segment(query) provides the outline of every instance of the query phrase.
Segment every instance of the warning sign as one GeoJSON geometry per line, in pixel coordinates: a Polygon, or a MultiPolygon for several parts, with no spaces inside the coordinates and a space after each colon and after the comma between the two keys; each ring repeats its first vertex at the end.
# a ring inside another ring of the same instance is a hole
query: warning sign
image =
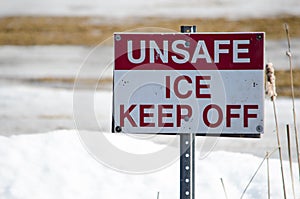
{"type": "Polygon", "coordinates": [[[235,135],[259,134],[263,132],[264,122],[264,33],[209,33],[205,34],[159,33],[154,34],[128,33],[115,33],[114,38],[115,61],[114,76],[113,107],[113,131],[128,133],[159,133],[164,134],[193,133],[210,135],[222,134],[235,135]]]}

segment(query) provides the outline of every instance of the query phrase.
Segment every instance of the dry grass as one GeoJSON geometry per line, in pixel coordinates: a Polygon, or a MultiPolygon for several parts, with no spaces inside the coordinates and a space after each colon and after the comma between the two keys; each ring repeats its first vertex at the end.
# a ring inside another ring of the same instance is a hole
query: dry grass
{"type": "Polygon", "coordinates": [[[0,18],[0,45],[49,45],[53,44],[64,45],[95,45],[112,36],[113,32],[118,32],[130,30],[137,28],[148,27],[154,27],[165,28],[177,31],[179,30],[180,25],[198,25],[198,31],[262,31],[266,32],[267,38],[272,39],[284,38],[285,36],[283,28],[283,23],[288,23],[290,27],[292,37],[300,37],[300,17],[288,16],[284,16],[280,17],[272,18],[234,20],[220,19],[180,19],[148,18],[132,19],[132,18],[111,22],[110,20],[102,18],[78,17],[14,17],[0,18]]]}
{"type": "MultiPolygon", "coordinates": [[[[276,81],[276,85],[278,96],[287,96],[291,97],[290,77],[290,71],[275,71],[276,81]]],[[[300,70],[298,69],[297,69],[293,71],[294,83],[294,87],[295,97],[300,97],[300,70]]]]}
{"type": "Polygon", "coordinates": [[[73,89],[74,84],[76,83],[76,88],[79,89],[94,89],[96,88],[101,90],[106,89],[112,89],[112,78],[108,77],[103,78],[99,79],[89,78],[76,79],[71,77],[58,78],[46,77],[41,77],[43,78],[38,78],[20,79],[21,82],[32,84],[36,84],[41,86],[58,87],[73,89]]]}

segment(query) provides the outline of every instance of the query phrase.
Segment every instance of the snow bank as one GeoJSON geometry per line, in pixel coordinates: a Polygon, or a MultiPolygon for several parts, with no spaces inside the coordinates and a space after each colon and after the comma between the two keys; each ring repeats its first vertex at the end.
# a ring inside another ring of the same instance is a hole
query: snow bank
{"type": "MultiPolygon", "coordinates": [[[[132,175],[116,172],[100,164],[85,151],[76,132],[72,130],[68,131],[53,131],[46,134],[23,135],[8,137],[0,137],[0,198],[9,199],[47,199],[62,198],[66,199],[99,198],[108,198],[112,199],[123,198],[140,199],[138,198],[152,199],[156,197],[157,191],[160,191],[160,198],[165,199],[169,199],[179,198],[179,161],[169,167],[156,173],[141,175],[132,175]]],[[[203,159],[199,159],[199,153],[197,153],[196,170],[196,196],[203,198],[224,198],[222,187],[219,178],[223,178],[228,194],[229,198],[239,198],[243,190],[262,159],[252,155],[220,151],[211,153],[209,156],[203,159]]],[[[267,198],[267,190],[266,164],[264,164],[246,193],[245,198],[250,199],[267,198]]],[[[282,198],[282,193],[280,175],[279,163],[277,159],[270,160],[271,170],[271,191],[273,199],[282,198]]],[[[133,142],[128,137],[116,134],[107,134],[111,141],[115,140],[123,143],[123,148],[126,144],[129,148],[142,145],[145,149],[155,147],[155,144],[145,140],[140,140],[137,142],[133,142]]],[[[286,180],[288,183],[288,194],[291,198],[291,188],[287,162],[285,162],[286,180]]],[[[299,198],[299,183],[296,179],[297,193],[299,198]]],[[[296,166],[294,163],[294,171],[296,171],[296,166]]]]}
{"type": "Polygon", "coordinates": [[[258,17],[268,17],[283,14],[300,15],[300,2],[297,0],[263,0],[265,1],[258,0],[246,1],[248,2],[237,0],[213,0],[209,1],[203,0],[191,0],[187,1],[175,0],[154,0],[150,1],[128,0],[123,1],[87,0],[46,0],[42,1],[28,0],[20,0],[16,1],[0,1],[0,16],[28,15],[32,16],[37,15],[70,16],[97,16],[113,18],[148,16],[169,17],[175,17],[179,18],[186,17],[208,17],[213,18],[220,17],[235,18],[258,17]]]}

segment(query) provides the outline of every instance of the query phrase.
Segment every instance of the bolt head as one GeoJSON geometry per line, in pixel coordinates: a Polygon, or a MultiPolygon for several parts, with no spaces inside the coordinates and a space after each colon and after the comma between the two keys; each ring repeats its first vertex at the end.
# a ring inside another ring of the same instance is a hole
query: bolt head
{"type": "Polygon", "coordinates": [[[122,128],[120,126],[116,126],[115,128],[116,132],[121,132],[122,130],[122,128]]]}
{"type": "Polygon", "coordinates": [[[259,125],[256,127],[256,131],[258,132],[262,132],[263,130],[263,126],[259,125]]]}
{"type": "Polygon", "coordinates": [[[121,39],[121,37],[118,33],[116,36],[115,34],[115,39],[116,41],[120,41],[121,39]]]}

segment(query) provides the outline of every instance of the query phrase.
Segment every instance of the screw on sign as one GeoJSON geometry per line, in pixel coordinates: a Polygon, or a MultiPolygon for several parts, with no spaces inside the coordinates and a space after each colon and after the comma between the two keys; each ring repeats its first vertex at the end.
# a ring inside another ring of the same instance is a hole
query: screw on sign
{"type": "Polygon", "coordinates": [[[264,33],[206,33],[183,34],[165,33],[119,33],[115,34],[114,100],[114,109],[113,113],[114,125],[113,131],[128,133],[158,133],[163,134],[192,133],[212,135],[218,132],[225,136],[250,136],[258,137],[263,133],[264,119],[264,33]]]}

